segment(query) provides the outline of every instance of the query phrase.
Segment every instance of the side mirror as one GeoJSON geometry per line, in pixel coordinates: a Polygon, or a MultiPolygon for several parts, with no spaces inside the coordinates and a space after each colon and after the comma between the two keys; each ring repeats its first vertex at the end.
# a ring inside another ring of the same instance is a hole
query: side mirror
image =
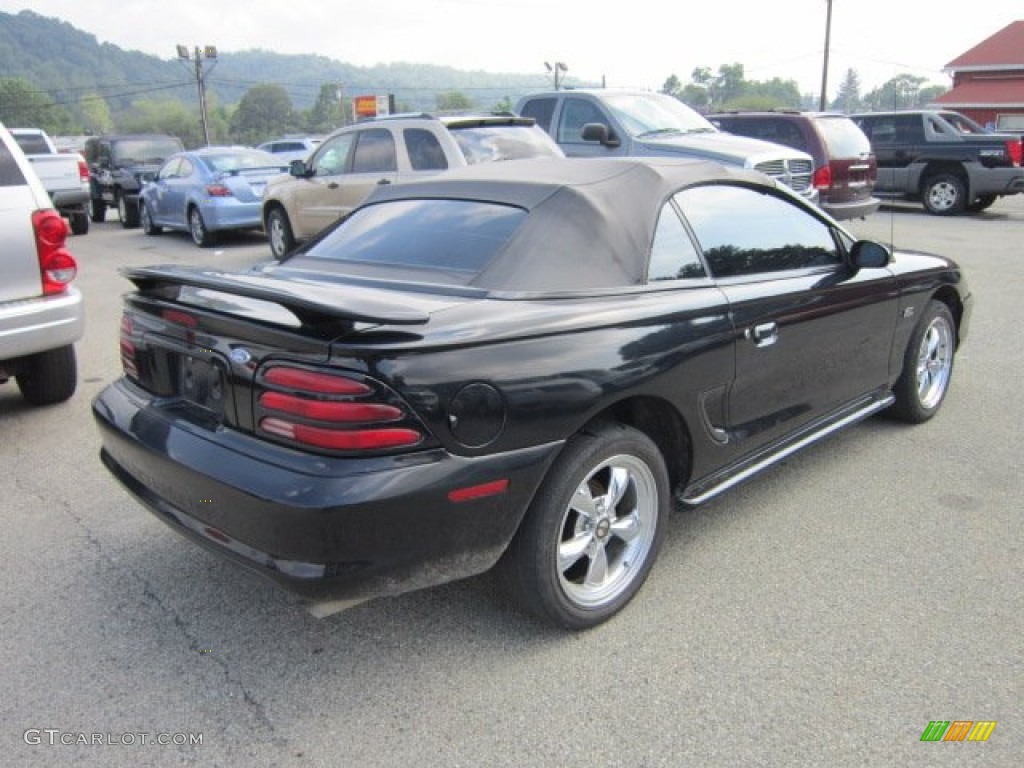
{"type": "Polygon", "coordinates": [[[300,178],[307,177],[309,173],[304,160],[292,160],[289,167],[289,172],[291,176],[300,178]]]}
{"type": "Polygon", "coordinates": [[[621,146],[621,140],[611,132],[608,126],[602,123],[586,123],[582,130],[581,136],[584,141],[593,142],[597,142],[606,147],[612,148],[621,146]]]}
{"type": "Polygon", "coordinates": [[[857,268],[881,268],[887,266],[891,261],[891,253],[887,247],[877,242],[865,240],[855,242],[851,250],[853,265],[857,268]]]}

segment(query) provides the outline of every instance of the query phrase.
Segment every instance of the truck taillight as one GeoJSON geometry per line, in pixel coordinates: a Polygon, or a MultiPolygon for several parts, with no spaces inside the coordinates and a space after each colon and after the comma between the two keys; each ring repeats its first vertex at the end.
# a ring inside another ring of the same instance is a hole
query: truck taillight
{"type": "Polygon", "coordinates": [[[1024,140],[1020,139],[1006,141],[1006,149],[1013,165],[1019,167],[1024,163],[1024,140]]]}
{"type": "Polygon", "coordinates": [[[825,190],[830,188],[832,184],[832,172],[829,164],[820,167],[814,172],[813,179],[813,187],[820,190],[825,190]]]}
{"type": "Polygon", "coordinates": [[[274,365],[258,375],[257,422],[259,433],[300,446],[335,452],[355,452],[380,451],[414,447],[425,441],[425,436],[417,420],[392,396],[373,383],[334,371],[316,370],[288,365],[274,365]]]}
{"type": "Polygon", "coordinates": [[[84,159],[80,157],[78,161],[78,167],[80,182],[84,185],[90,183],[90,174],[88,165],[84,159]]]}
{"type": "Polygon", "coordinates": [[[69,229],[68,225],[54,209],[42,209],[32,213],[32,222],[34,231],[42,285],[44,295],[62,294],[77,275],[77,263],[65,247],[69,229]]]}

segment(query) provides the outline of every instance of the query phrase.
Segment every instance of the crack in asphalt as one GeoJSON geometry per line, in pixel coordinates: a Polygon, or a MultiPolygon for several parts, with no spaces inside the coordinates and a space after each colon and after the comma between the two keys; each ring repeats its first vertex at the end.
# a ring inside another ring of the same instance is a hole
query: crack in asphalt
{"type": "MultiPolygon", "coordinates": [[[[29,491],[22,486],[19,478],[14,481],[19,491],[30,493],[42,501],[51,501],[83,532],[86,541],[103,562],[113,567],[126,571],[143,585],[143,597],[156,607],[164,616],[169,617],[178,631],[189,644],[189,650],[198,653],[201,647],[199,640],[191,630],[189,625],[173,607],[165,603],[157,593],[148,579],[130,566],[117,561],[106,552],[102,541],[86,523],[84,519],[74,511],[69,501],[64,499],[46,500],[35,490],[29,491]]],[[[256,719],[272,733],[277,733],[274,724],[263,705],[241,680],[235,677],[228,662],[220,657],[211,655],[210,660],[221,668],[225,682],[241,691],[243,700],[252,710],[256,719]]]]}

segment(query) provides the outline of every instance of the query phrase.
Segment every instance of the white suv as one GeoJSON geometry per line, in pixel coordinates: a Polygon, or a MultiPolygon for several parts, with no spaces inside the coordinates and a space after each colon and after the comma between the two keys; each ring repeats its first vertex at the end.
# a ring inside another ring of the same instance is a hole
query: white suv
{"type": "Polygon", "coordinates": [[[323,141],[307,162],[293,161],[290,174],[272,179],[264,191],[262,217],[274,258],[281,260],[301,241],[310,238],[352,211],[379,185],[400,183],[439,173],[447,169],[484,162],[539,157],[564,157],[556,143],[530,119],[509,115],[457,115],[436,116],[420,114],[394,116],[364,121],[338,130],[323,141]]]}
{"type": "Polygon", "coordinates": [[[73,345],[84,333],[84,312],[81,294],[71,284],[77,274],[77,264],[65,246],[69,229],[67,223],[54,208],[46,192],[24,155],[7,130],[0,123],[0,384],[15,376],[24,399],[37,406],[69,399],[77,387],[77,364],[73,345]]]}

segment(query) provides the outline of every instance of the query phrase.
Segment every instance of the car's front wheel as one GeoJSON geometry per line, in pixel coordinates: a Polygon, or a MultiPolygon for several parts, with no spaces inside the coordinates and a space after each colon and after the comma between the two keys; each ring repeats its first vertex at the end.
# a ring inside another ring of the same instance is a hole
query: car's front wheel
{"type": "Polygon", "coordinates": [[[266,225],[268,239],[272,253],[275,259],[279,261],[283,260],[295,245],[295,239],[287,215],[282,208],[274,208],[267,214],[266,225]]]}
{"type": "Polygon", "coordinates": [[[586,629],[605,621],[625,606],[642,586],[656,558],[669,508],[669,482],[664,460],[656,445],[640,431],[618,424],[605,424],[590,428],[572,438],[542,484],[505,556],[501,566],[514,599],[532,614],[568,629],[586,629]]]}
{"type": "Polygon", "coordinates": [[[140,199],[139,207],[140,224],[144,233],[151,236],[161,234],[162,228],[154,223],[149,206],[145,201],[140,199]]]}
{"type": "Polygon", "coordinates": [[[947,305],[940,301],[932,300],[927,306],[910,339],[905,353],[903,371],[894,389],[896,400],[891,410],[894,416],[911,423],[920,423],[929,419],[937,413],[947,393],[952,375],[956,341],[956,329],[952,315],[947,305]]]}

